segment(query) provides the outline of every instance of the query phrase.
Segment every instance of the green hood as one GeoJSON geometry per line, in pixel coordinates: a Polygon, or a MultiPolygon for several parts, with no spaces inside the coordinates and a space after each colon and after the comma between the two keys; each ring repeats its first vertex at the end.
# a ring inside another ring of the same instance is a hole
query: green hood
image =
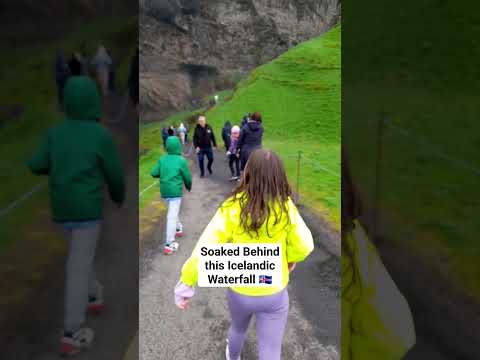
{"type": "Polygon", "coordinates": [[[171,136],[167,138],[166,143],[166,149],[169,155],[181,155],[182,153],[181,144],[177,136],[171,136]]]}
{"type": "Polygon", "coordinates": [[[98,121],[101,117],[101,99],[95,82],[91,79],[85,76],[72,76],[67,82],[64,92],[64,106],[67,120],[98,121]]]}

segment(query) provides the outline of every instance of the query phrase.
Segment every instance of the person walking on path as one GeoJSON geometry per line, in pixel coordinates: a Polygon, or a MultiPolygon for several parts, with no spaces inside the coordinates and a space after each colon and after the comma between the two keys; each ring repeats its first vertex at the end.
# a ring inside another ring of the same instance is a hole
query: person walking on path
{"type": "Polygon", "coordinates": [[[161,157],[156,166],[151,172],[151,176],[159,179],[161,195],[168,205],[166,232],[166,237],[164,249],[164,254],[169,255],[175,252],[179,247],[178,242],[175,241],[177,237],[183,236],[183,228],[179,216],[183,192],[183,184],[188,191],[191,191],[192,183],[191,176],[187,161],[182,155],[182,148],[179,139],[175,136],[169,136],[166,142],[166,146],[167,154],[161,157]]]}
{"type": "Polygon", "coordinates": [[[177,134],[179,135],[182,145],[185,145],[186,141],[186,136],[187,130],[183,123],[181,123],[177,130],[177,134]]]}
{"type": "Polygon", "coordinates": [[[369,239],[358,219],[361,214],[361,206],[349,172],[348,165],[344,150],[342,148],[342,194],[341,223],[342,227],[341,252],[341,280],[342,284],[341,299],[341,360],[370,359],[387,359],[398,360],[403,359],[406,354],[415,343],[415,332],[413,318],[408,304],[386,270],[373,243],[369,239]]]}
{"type": "Polygon", "coordinates": [[[83,327],[86,311],[100,313],[104,307],[102,286],[97,282],[94,267],[94,259],[102,221],[104,189],[106,181],[111,199],[120,207],[125,199],[125,184],[123,168],[112,136],[99,122],[101,115],[101,101],[95,82],[86,76],[72,76],[66,85],[64,104],[66,116],[64,121],[48,130],[39,147],[27,164],[34,174],[49,176],[50,203],[54,222],[59,223],[64,229],[69,245],[68,257],[66,264],[64,327],[64,332],[60,342],[60,351],[62,355],[72,355],[89,346],[93,342],[94,330],[83,327]]]}
{"type": "Polygon", "coordinates": [[[64,89],[67,81],[70,75],[69,67],[64,55],[63,51],[58,51],[55,62],[55,66],[54,70],[57,89],[57,93],[58,101],[60,108],[63,108],[64,93],[64,89]]]}
{"type": "Polygon", "coordinates": [[[222,137],[224,144],[226,153],[229,150],[230,146],[230,141],[232,126],[230,122],[231,121],[226,121],[223,127],[222,132],[222,137]]]}
{"type": "Polygon", "coordinates": [[[198,250],[203,246],[228,243],[243,244],[262,243],[281,244],[282,253],[282,285],[278,287],[274,286],[258,287],[233,287],[227,291],[227,300],[231,318],[226,350],[226,360],[239,360],[251,318],[255,316],[260,360],[280,360],[283,336],[288,317],[289,299],[287,288],[289,280],[289,272],[295,268],[296,263],[303,261],[313,251],[314,245],[312,235],[291,199],[292,192],[282,163],[278,156],[271,151],[260,149],[253,153],[240,183],[231,197],[222,204],[204,231],[190,257],[183,266],[180,279],[174,290],[175,304],[184,311],[189,307],[198,278],[198,250]]]}
{"type": "Polygon", "coordinates": [[[213,130],[207,123],[206,117],[202,115],[198,119],[198,123],[196,126],[193,137],[193,144],[195,148],[197,154],[200,171],[200,177],[205,177],[204,158],[206,156],[208,160],[207,167],[208,172],[212,175],[212,167],[214,159],[213,150],[217,147],[216,141],[213,130]]]}
{"type": "Polygon", "coordinates": [[[104,96],[108,95],[109,91],[109,69],[112,64],[112,60],[108,54],[104,46],[99,46],[99,47],[92,61],[92,65],[95,66],[97,78],[98,80],[104,96]]]}
{"type": "Polygon", "coordinates": [[[131,61],[128,81],[128,85],[130,98],[135,107],[137,108],[139,101],[139,50],[138,47],[136,53],[131,61]]]}
{"type": "Polygon", "coordinates": [[[262,118],[260,112],[255,112],[245,125],[241,130],[240,137],[237,146],[237,150],[240,154],[241,168],[242,172],[244,170],[247,162],[251,153],[256,150],[262,147],[262,142],[263,134],[264,130],[262,124],[262,118]]]}
{"type": "Polygon", "coordinates": [[[227,152],[227,156],[229,157],[229,165],[231,172],[231,176],[230,181],[237,181],[240,177],[240,161],[239,156],[237,153],[237,146],[238,140],[240,136],[240,128],[237,126],[233,126],[231,130],[230,145],[227,152]],[[234,167],[235,164],[235,169],[234,167]]]}
{"type": "Polygon", "coordinates": [[[111,62],[108,71],[108,88],[110,93],[115,94],[116,92],[116,70],[117,64],[114,57],[112,55],[110,50],[107,50],[107,53],[111,60],[111,62]]]}

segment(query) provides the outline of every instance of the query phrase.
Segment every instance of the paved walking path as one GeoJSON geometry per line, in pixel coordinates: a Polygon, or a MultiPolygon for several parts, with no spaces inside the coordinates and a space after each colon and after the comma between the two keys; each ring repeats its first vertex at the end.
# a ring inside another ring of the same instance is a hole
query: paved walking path
{"type": "MultiPolygon", "coordinates": [[[[224,359],[225,340],[229,323],[229,318],[225,298],[225,289],[198,288],[189,310],[185,313],[176,308],[173,302],[173,289],[178,279],[181,267],[190,254],[200,235],[220,204],[230,192],[233,185],[226,180],[229,174],[227,164],[222,153],[216,152],[213,176],[200,179],[196,165],[192,164],[193,178],[193,191],[186,194],[182,206],[181,219],[184,225],[185,235],[180,241],[179,251],[171,256],[162,255],[161,248],[164,236],[163,221],[144,243],[153,245],[145,254],[141,262],[140,299],[140,321],[139,340],[141,360],[183,359],[202,360],[224,359]]],[[[316,249],[306,262],[299,265],[293,273],[289,287],[290,299],[290,310],[287,328],[284,340],[283,359],[316,360],[339,359],[339,294],[340,286],[338,257],[328,252],[321,242],[339,242],[338,236],[324,228],[315,216],[305,211],[305,219],[315,236],[316,249]]],[[[242,360],[252,360],[258,358],[253,324],[251,324],[248,338],[242,354],[242,360]]]]}

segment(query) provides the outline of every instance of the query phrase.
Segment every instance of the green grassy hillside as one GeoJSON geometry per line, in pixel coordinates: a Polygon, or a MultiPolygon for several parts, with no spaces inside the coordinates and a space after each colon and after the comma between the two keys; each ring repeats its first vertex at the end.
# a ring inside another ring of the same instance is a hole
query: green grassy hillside
{"type": "Polygon", "coordinates": [[[211,109],[206,115],[218,135],[224,122],[228,120],[239,123],[243,115],[248,112],[258,111],[262,113],[265,130],[264,145],[280,154],[284,161],[292,183],[296,184],[296,159],[300,150],[304,159],[301,164],[300,192],[303,202],[321,211],[338,227],[340,214],[340,137],[341,133],[340,106],[341,80],[340,72],[341,54],[341,27],[337,26],[326,34],[298,46],[271,62],[256,69],[247,79],[240,83],[230,100],[211,109]]]}
{"type": "Polygon", "coordinates": [[[355,54],[355,59],[343,68],[344,90],[343,124],[345,131],[342,141],[348,147],[353,174],[365,196],[364,203],[373,206],[375,199],[375,164],[377,144],[377,124],[382,117],[386,122],[383,144],[383,162],[380,168],[383,187],[380,197],[381,212],[388,225],[385,229],[385,237],[416,254],[443,277],[448,278],[451,286],[459,287],[461,291],[480,299],[478,229],[478,222],[475,215],[480,208],[478,180],[480,172],[478,117],[480,106],[478,99],[478,66],[474,60],[480,52],[477,41],[480,30],[478,13],[465,11],[454,3],[442,2],[434,6],[427,2],[404,2],[401,11],[394,11],[383,1],[377,1],[368,8],[370,22],[357,15],[366,11],[359,2],[351,5],[345,15],[345,23],[361,32],[356,36],[346,38],[343,44],[345,54],[355,54]],[[453,24],[450,19],[454,19],[453,31],[437,31],[453,24]],[[388,23],[388,33],[378,31],[388,23]]]}
{"type": "MultiPolygon", "coordinates": [[[[289,51],[270,63],[258,68],[246,79],[238,85],[234,92],[221,92],[219,103],[206,114],[220,142],[223,123],[227,120],[239,124],[244,114],[248,112],[259,111],[263,114],[265,130],[264,141],[265,146],[279,153],[285,163],[292,185],[296,185],[296,162],[298,151],[302,151],[300,186],[301,201],[324,214],[338,228],[339,226],[340,192],[340,66],[341,30],[339,26],[318,38],[304,43],[289,51]]],[[[161,141],[160,130],[164,126],[184,121],[192,113],[180,113],[163,121],[146,125],[140,128],[140,192],[152,183],[149,173],[161,152],[161,141]]],[[[142,208],[158,189],[155,185],[141,196],[140,203],[142,208]]]]}

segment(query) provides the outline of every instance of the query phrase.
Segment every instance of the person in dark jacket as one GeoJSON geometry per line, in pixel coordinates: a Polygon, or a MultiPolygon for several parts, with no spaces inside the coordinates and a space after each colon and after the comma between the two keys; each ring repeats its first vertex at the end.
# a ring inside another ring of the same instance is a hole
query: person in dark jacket
{"type": "Polygon", "coordinates": [[[49,129],[37,150],[27,164],[34,174],[49,176],[49,186],[51,213],[54,221],[62,226],[65,231],[69,246],[68,258],[66,263],[64,332],[61,342],[61,354],[65,356],[73,354],[86,348],[93,342],[94,331],[84,326],[86,311],[98,313],[104,308],[102,287],[97,281],[94,268],[95,249],[99,238],[103,215],[104,195],[104,184],[108,185],[109,194],[112,200],[119,206],[123,203],[125,196],[125,182],[123,168],[113,137],[110,132],[99,123],[101,115],[101,100],[95,82],[86,76],[71,76],[65,86],[64,96],[65,120],[49,129]]]}
{"type": "Polygon", "coordinates": [[[211,175],[212,173],[212,167],[214,159],[212,147],[216,148],[217,145],[213,130],[208,124],[205,116],[199,116],[198,123],[195,129],[193,137],[193,144],[195,148],[197,154],[200,171],[200,177],[204,177],[205,173],[204,164],[204,157],[207,156],[208,162],[207,169],[211,175]]]}
{"type": "Polygon", "coordinates": [[[249,113],[245,115],[242,120],[240,128],[242,129],[248,122],[250,120],[251,116],[251,114],[249,113]]]}
{"type": "Polygon", "coordinates": [[[242,129],[241,132],[240,138],[237,145],[237,150],[240,154],[241,168],[242,172],[244,170],[249,157],[252,152],[262,147],[262,139],[264,130],[262,124],[262,118],[260,112],[255,112],[242,129]]]}
{"type": "Polygon", "coordinates": [[[166,147],[166,141],[169,136],[170,136],[169,133],[168,128],[164,127],[165,128],[162,128],[161,134],[164,147],[165,149],[166,147]]]}
{"type": "Polygon", "coordinates": [[[222,130],[222,138],[224,142],[226,152],[227,151],[228,151],[230,147],[231,141],[231,134],[232,126],[230,122],[231,121],[226,121],[222,130]]]}
{"type": "Polygon", "coordinates": [[[63,102],[64,96],[63,96],[65,85],[70,75],[69,67],[64,55],[63,51],[59,51],[56,57],[54,73],[55,71],[55,79],[57,87],[58,100],[60,107],[63,107],[63,102]]]}
{"type": "Polygon", "coordinates": [[[128,82],[129,94],[132,101],[135,106],[137,106],[139,101],[139,51],[137,48],[137,51],[131,62],[128,82]]]}

